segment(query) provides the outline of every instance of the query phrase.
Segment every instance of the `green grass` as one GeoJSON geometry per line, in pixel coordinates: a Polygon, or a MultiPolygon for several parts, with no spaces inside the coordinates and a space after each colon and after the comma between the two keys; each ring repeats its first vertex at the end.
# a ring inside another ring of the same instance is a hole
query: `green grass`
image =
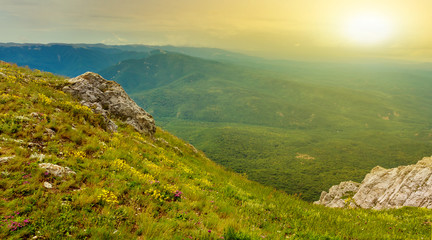
{"type": "Polygon", "coordinates": [[[294,196],[249,180],[239,174],[225,170],[183,141],[159,128],[154,139],[139,134],[131,127],[119,122],[119,133],[106,132],[101,118],[80,105],[59,89],[66,84],[64,80],[55,76],[2,63],[0,69],[5,76],[0,76],[1,103],[0,108],[1,132],[0,150],[1,156],[16,156],[0,166],[0,215],[2,219],[0,230],[0,239],[23,239],[37,237],[42,239],[271,239],[429,239],[432,211],[426,209],[410,208],[383,211],[330,209],[305,202],[294,196]],[[54,177],[39,168],[36,153],[46,155],[42,161],[70,167],[77,174],[66,177],[54,177]],[[47,189],[42,186],[45,181],[53,183],[54,189],[47,189]],[[53,136],[46,134],[48,128],[56,132],[53,136]],[[181,190],[181,198],[175,195],[181,190]],[[22,227],[13,228],[13,223],[22,227]]]}
{"type": "Polygon", "coordinates": [[[247,174],[249,178],[291,193],[302,193],[301,197],[309,201],[318,199],[321,192],[342,181],[352,180],[359,181],[376,165],[388,168],[415,163],[423,157],[432,155],[432,128],[430,124],[432,99],[429,92],[432,87],[429,69],[400,64],[352,64],[334,63],[318,64],[308,63],[286,66],[288,70],[274,72],[205,60],[172,53],[153,55],[145,59],[125,61],[102,72],[104,76],[122,84],[134,100],[152,114],[160,126],[195,145],[215,161],[238,172],[247,174]],[[297,156],[309,156],[313,158],[305,159],[297,156]]]}
{"type": "Polygon", "coordinates": [[[0,164],[0,215],[2,219],[0,230],[0,239],[30,239],[37,235],[39,239],[271,239],[430,239],[432,215],[431,210],[418,208],[406,208],[382,211],[341,209],[330,209],[305,202],[298,197],[249,180],[240,174],[226,170],[180,139],[159,128],[153,140],[134,131],[132,127],[118,122],[119,129],[118,133],[105,132],[101,116],[92,113],[61,91],[65,83],[64,79],[49,74],[0,63],[0,90],[1,94],[0,117],[1,128],[0,139],[0,157],[16,156],[7,162],[0,164]],[[54,177],[38,167],[39,159],[35,154],[45,154],[42,161],[69,167],[77,174],[64,177],[54,177]],[[50,182],[55,187],[49,190],[43,187],[43,182],[50,182]],[[47,129],[55,131],[55,135],[49,135],[47,129]],[[13,228],[12,223],[22,227],[13,228]]]}

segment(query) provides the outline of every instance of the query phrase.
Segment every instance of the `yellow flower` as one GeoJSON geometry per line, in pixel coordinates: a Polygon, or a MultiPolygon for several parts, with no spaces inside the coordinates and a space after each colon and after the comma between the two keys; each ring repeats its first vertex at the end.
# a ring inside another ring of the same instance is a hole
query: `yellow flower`
{"type": "Polygon", "coordinates": [[[43,94],[39,93],[38,96],[41,102],[46,105],[50,105],[52,102],[52,100],[43,94]]]}
{"type": "Polygon", "coordinates": [[[116,195],[114,193],[104,189],[102,189],[102,192],[99,196],[98,194],[98,199],[104,202],[106,202],[110,204],[118,204],[119,202],[116,195]]]}

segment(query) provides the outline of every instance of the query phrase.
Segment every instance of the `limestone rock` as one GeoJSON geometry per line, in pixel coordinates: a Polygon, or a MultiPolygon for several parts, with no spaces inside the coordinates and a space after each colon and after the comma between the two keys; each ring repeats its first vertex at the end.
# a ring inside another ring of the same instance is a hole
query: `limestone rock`
{"type": "Polygon", "coordinates": [[[69,168],[67,167],[63,167],[55,164],[47,163],[40,163],[39,166],[41,168],[46,169],[47,172],[54,175],[55,176],[62,177],[71,174],[77,174],[69,168]]]}
{"type": "Polygon", "coordinates": [[[43,186],[48,189],[52,189],[53,188],[52,184],[48,182],[45,182],[44,181],[43,186]]]}
{"type": "Polygon", "coordinates": [[[118,83],[106,80],[96,73],[88,72],[79,76],[69,80],[69,85],[64,87],[63,91],[71,94],[80,100],[82,104],[91,108],[94,112],[102,114],[107,120],[108,129],[115,131],[117,127],[110,117],[117,118],[134,127],[137,131],[145,134],[151,136],[155,133],[156,129],[154,120],[152,116],[140,107],[132,100],[118,83]]]}
{"type": "MultiPolygon", "coordinates": [[[[379,209],[399,208],[405,206],[432,208],[432,157],[425,157],[416,164],[389,169],[379,167],[375,167],[370,173],[366,175],[364,179],[356,191],[352,198],[351,207],[379,209]]],[[[333,186],[328,193],[323,192],[319,201],[314,203],[332,207],[346,207],[346,204],[339,204],[338,194],[330,194],[335,186],[333,186]]]]}
{"type": "Polygon", "coordinates": [[[42,154],[34,153],[32,153],[29,158],[32,159],[38,159],[39,162],[43,161],[45,159],[46,155],[42,154]]]}
{"type": "Polygon", "coordinates": [[[328,193],[324,191],[321,194],[320,200],[313,203],[317,204],[320,204],[325,205],[329,207],[335,207],[342,208],[348,206],[351,202],[350,200],[357,191],[360,185],[360,183],[352,182],[354,181],[349,181],[345,182],[342,182],[338,185],[333,186],[330,188],[328,193]]]}
{"type": "Polygon", "coordinates": [[[16,156],[8,156],[4,157],[0,157],[0,163],[5,163],[9,161],[9,160],[14,158],[16,156]]]}
{"type": "Polygon", "coordinates": [[[47,135],[51,138],[55,136],[56,132],[53,130],[49,128],[45,128],[44,136],[46,134],[47,135]]]}

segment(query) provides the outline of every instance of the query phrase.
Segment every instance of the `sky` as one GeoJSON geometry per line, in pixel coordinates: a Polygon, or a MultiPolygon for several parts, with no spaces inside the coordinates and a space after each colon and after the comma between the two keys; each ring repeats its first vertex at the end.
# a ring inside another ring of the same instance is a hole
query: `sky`
{"type": "Polygon", "coordinates": [[[432,0],[260,0],[87,0],[0,0],[0,42],[35,43],[87,43],[167,45],[221,48],[253,55],[274,58],[335,58],[347,56],[358,57],[375,57],[413,59],[424,61],[432,61],[432,0]],[[378,40],[373,38],[380,35],[378,40]]]}

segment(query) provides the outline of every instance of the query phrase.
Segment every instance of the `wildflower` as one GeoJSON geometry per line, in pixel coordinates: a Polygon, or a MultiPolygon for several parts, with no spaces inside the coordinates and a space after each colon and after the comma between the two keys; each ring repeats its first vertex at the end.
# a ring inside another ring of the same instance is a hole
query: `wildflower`
{"type": "Polygon", "coordinates": [[[52,100],[48,97],[43,94],[38,94],[38,96],[40,100],[43,104],[48,105],[52,103],[52,100]]]}
{"type": "Polygon", "coordinates": [[[181,198],[182,192],[178,190],[176,190],[174,197],[177,198],[181,198]]]}
{"type": "Polygon", "coordinates": [[[119,203],[119,202],[116,195],[108,190],[102,189],[102,194],[101,194],[98,196],[99,200],[104,201],[111,204],[115,204],[119,203]]]}
{"type": "Polygon", "coordinates": [[[30,178],[30,174],[25,174],[27,175],[23,175],[24,180],[26,178],[30,178]]]}
{"type": "Polygon", "coordinates": [[[208,230],[208,233],[211,233],[211,230],[208,230]]]}

